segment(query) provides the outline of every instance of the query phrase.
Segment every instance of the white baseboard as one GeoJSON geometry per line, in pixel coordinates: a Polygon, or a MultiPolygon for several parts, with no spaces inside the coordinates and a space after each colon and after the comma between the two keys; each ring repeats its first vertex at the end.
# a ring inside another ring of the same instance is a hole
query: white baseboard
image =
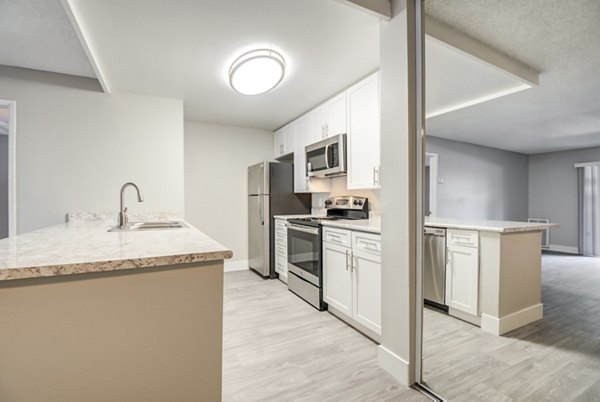
{"type": "Polygon", "coordinates": [[[543,318],[543,304],[540,303],[500,318],[494,317],[483,313],[481,316],[481,329],[489,333],[496,335],[502,335],[513,330],[521,327],[525,325],[543,318]]]}
{"type": "Polygon", "coordinates": [[[379,345],[378,350],[378,365],[385,370],[404,386],[412,386],[410,373],[411,367],[409,363],[382,345],[379,345]]]}
{"type": "Polygon", "coordinates": [[[248,270],[249,268],[249,262],[248,260],[244,260],[228,261],[226,260],[224,264],[224,272],[230,272],[248,270]]]}
{"type": "Polygon", "coordinates": [[[565,253],[575,254],[579,254],[579,250],[578,247],[569,246],[565,246],[552,244],[547,248],[543,248],[546,250],[565,253]]]}

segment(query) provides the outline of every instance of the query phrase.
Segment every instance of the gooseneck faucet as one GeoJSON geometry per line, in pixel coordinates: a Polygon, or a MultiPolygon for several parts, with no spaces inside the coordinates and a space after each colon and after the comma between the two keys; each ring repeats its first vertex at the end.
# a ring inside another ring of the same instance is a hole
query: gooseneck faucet
{"type": "Polygon", "coordinates": [[[135,188],[137,194],[138,202],[143,202],[144,200],[137,185],[132,182],[127,182],[121,187],[120,194],[120,209],[118,221],[118,227],[122,229],[126,226],[128,222],[127,211],[127,207],[124,206],[124,193],[126,188],[130,186],[135,188]]]}

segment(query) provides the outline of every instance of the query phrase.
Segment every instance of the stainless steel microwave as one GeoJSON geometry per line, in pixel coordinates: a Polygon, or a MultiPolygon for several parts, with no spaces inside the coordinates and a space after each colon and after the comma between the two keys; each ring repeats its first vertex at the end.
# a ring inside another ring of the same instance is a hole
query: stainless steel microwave
{"type": "Polygon", "coordinates": [[[331,177],[345,175],[347,171],[346,156],[346,134],[339,134],[320,141],[305,147],[307,172],[307,175],[311,177],[331,177]]]}

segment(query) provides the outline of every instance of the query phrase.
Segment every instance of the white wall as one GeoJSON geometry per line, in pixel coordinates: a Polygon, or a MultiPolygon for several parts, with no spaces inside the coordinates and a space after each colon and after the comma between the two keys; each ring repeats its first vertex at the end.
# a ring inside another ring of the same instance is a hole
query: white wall
{"type": "Polygon", "coordinates": [[[119,211],[119,187],[128,180],[135,181],[140,187],[145,198],[144,204],[138,204],[131,193],[127,198],[130,210],[182,212],[184,208],[183,179],[183,103],[179,100],[121,93],[108,95],[101,93],[95,80],[27,70],[0,67],[1,98],[17,101],[17,189],[18,233],[24,232],[65,221],[65,214],[71,211],[119,211]]]}
{"type": "Polygon", "coordinates": [[[327,212],[324,209],[324,202],[328,197],[339,196],[358,196],[367,197],[369,201],[369,211],[373,211],[376,215],[380,215],[380,209],[379,190],[347,190],[347,176],[332,178],[331,181],[331,189],[330,193],[312,193],[312,204],[314,213],[323,215],[327,212]]]}
{"type": "Polygon", "coordinates": [[[426,137],[426,152],[438,153],[438,175],[443,181],[437,188],[437,216],[451,218],[526,221],[528,217],[528,155],[435,137],[426,137]]]}
{"type": "Polygon", "coordinates": [[[186,220],[233,251],[233,260],[242,262],[248,260],[247,175],[247,167],[258,162],[273,159],[273,132],[232,126],[218,125],[185,121],[185,184],[186,220]]]}
{"type": "Polygon", "coordinates": [[[577,171],[573,164],[579,163],[600,161],[600,147],[575,150],[531,155],[529,159],[529,213],[531,217],[542,218],[548,218],[553,222],[560,224],[560,228],[551,230],[550,237],[550,244],[559,251],[578,252],[578,184],[577,171]]]}

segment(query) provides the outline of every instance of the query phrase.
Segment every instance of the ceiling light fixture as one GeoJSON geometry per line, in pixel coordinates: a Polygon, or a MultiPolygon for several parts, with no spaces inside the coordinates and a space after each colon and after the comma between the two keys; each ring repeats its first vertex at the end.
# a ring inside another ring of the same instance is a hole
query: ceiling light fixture
{"type": "Polygon", "coordinates": [[[246,95],[256,95],[267,92],[276,87],[283,79],[285,72],[285,61],[281,54],[273,50],[267,49],[256,49],[243,54],[236,59],[232,64],[229,70],[229,81],[232,88],[239,93],[246,95]]]}

